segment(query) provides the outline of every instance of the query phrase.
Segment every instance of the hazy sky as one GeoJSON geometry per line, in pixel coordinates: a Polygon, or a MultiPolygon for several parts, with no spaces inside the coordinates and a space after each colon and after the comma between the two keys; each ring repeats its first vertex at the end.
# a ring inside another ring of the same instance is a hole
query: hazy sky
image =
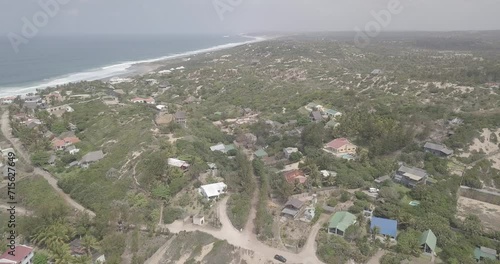
{"type": "MultiPolygon", "coordinates": [[[[0,0],[0,34],[5,34],[9,32],[20,33],[23,26],[23,16],[32,21],[34,15],[44,10],[38,2],[67,2],[54,17],[49,18],[47,25],[40,29],[41,34],[80,33],[118,34],[131,33],[159,34],[172,33],[245,33],[261,31],[353,31],[355,27],[364,28],[367,23],[374,20],[370,12],[386,9],[389,2],[399,0],[0,0]],[[218,13],[215,6],[220,7],[218,13]]],[[[500,29],[500,0],[400,0],[402,11],[398,14],[394,14],[386,30],[484,30],[500,29]]]]}

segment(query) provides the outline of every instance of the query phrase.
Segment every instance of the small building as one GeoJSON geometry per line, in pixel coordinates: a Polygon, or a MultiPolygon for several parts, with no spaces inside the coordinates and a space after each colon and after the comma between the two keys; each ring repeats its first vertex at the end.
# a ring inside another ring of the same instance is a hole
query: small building
{"type": "Polygon", "coordinates": [[[205,219],[203,215],[196,215],[194,216],[193,217],[193,223],[194,225],[198,225],[201,226],[205,224],[205,219]]]}
{"type": "Polygon", "coordinates": [[[376,217],[371,217],[370,229],[373,233],[374,228],[377,227],[378,229],[378,234],[380,234],[387,237],[396,238],[397,236],[397,221],[395,220],[376,217]]]}
{"type": "Polygon", "coordinates": [[[374,69],[371,73],[371,75],[380,75],[384,72],[382,70],[378,69],[374,69]]]}
{"type": "Polygon", "coordinates": [[[336,177],[337,176],[337,172],[334,171],[322,170],[320,172],[324,178],[332,177],[336,177]]]}
{"type": "Polygon", "coordinates": [[[324,112],[326,115],[332,118],[337,118],[343,115],[342,114],[342,113],[337,111],[333,109],[326,109],[324,112]]]}
{"type": "Polygon", "coordinates": [[[69,243],[71,254],[73,256],[77,257],[86,255],[87,251],[86,253],[85,247],[82,246],[82,242],[81,239],[77,238],[76,238],[69,243]]]}
{"type": "Polygon", "coordinates": [[[211,152],[212,151],[219,151],[225,154],[226,154],[230,151],[236,149],[234,145],[234,144],[225,145],[225,144],[220,143],[218,144],[210,147],[211,152]]]}
{"type": "Polygon", "coordinates": [[[424,232],[423,232],[420,238],[420,245],[423,250],[423,252],[428,254],[432,254],[435,252],[437,241],[437,239],[434,233],[433,233],[430,229],[424,232]]]}
{"type": "Polygon", "coordinates": [[[333,152],[337,154],[356,154],[357,148],[357,146],[351,143],[348,139],[344,138],[338,138],[326,144],[325,148],[329,151],[333,152]]]}
{"type": "Polygon", "coordinates": [[[420,184],[426,184],[426,181],[428,177],[428,173],[425,170],[413,167],[407,167],[403,165],[396,171],[396,173],[394,179],[395,181],[400,183],[410,188],[413,188],[420,184]]]}
{"type": "Polygon", "coordinates": [[[283,151],[284,154],[286,159],[289,159],[291,155],[292,154],[298,152],[299,152],[298,148],[297,148],[287,147],[289,148],[284,148],[283,151]]]}
{"type": "Polygon", "coordinates": [[[9,249],[0,256],[0,263],[3,264],[29,264],[33,263],[34,253],[34,249],[25,245],[16,245],[15,248],[15,252],[13,255],[8,253],[10,249],[9,249]]]}
{"type": "Polygon", "coordinates": [[[187,170],[189,168],[190,164],[185,161],[174,158],[169,158],[167,162],[169,166],[171,166],[179,168],[183,170],[187,170]]]}
{"type": "Polygon", "coordinates": [[[79,163],[81,167],[86,168],[92,163],[94,163],[104,158],[104,154],[102,150],[100,150],[98,151],[90,152],[83,156],[79,163]]]}
{"type": "Polygon", "coordinates": [[[262,149],[260,149],[255,152],[254,153],[255,157],[259,158],[263,158],[268,157],[267,151],[266,153],[265,150],[261,148],[262,149]]]}
{"type": "Polygon", "coordinates": [[[306,182],[307,178],[302,170],[291,170],[283,173],[286,181],[290,184],[294,184],[297,182],[301,184],[303,184],[306,182]]]}
{"type": "Polygon", "coordinates": [[[179,111],[175,113],[174,118],[175,122],[185,128],[187,121],[186,113],[182,111],[179,111]]]}
{"type": "Polygon", "coordinates": [[[374,180],[375,183],[378,184],[382,184],[386,181],[390,180],[392,178],[388,175],[383,175],[385,176],[382,176],[374,180]]]}
{"type": "Polygon", "coordinates": [[[56,165],[55,164],[56,159],[56,155],[52,154],[49,158],[48,160],[48,164],[52,166],[56,165]]]}
{"type": "Polygon", "coordinates": [[[199,193],[208,199],[215,199],[219,198],[220,195],[226,193],[227,188],[226,184],[222,182],[217,182],[219,183],[216,183],[205,185],[200,186],[199,191],[199,193]]]}
{"type": "Polygon", "coordinates": [[[296,218],[302,208],[304,204],[305,203],[297,199],[293,198],[293,199],[288,200],[281,212],[281,215],[290,217],[294,219],[296,218]]]}
{"type": "Polygon", "coordinates": [[[454,151],[448,148],[444,145],[427,142],[426,142],[424,146],[424,151],[428,153],[431,153],[437,156],[444,157],[448,157],[452,155],[454,151]]]}
{"type": "Polygon", "coordinates": [[[493,260],[497,260],[498,258],[497,250],[486,247],[480,246],[481,247],[476,247],[474,251],[474,258],[479,262],[485,259],[493,260]]]}
{"type": "Polygon", "coordinates": [[[136,97],[136,98],[131,99],[131,102],[134,103],[142,103],[151,104],[155,104],[155,99],[151,97],[147,98],[136,97]]]}
{"type": "Polygon", "coordinates": [[[1,104],[9,104],[13,103],[13,101],[17,98],[15,97],[5,97],[0,99],[1,104]]]}
{"type": "Polygon", "coordinates": [[[323,121],[323,118],[320,112],[318,111],[315,111],[311,112],[310,116],[311,120],[315,122],[319,122],[323,121]]]}
{"type": "Polygon", "coordinates": [[[328,233],[331,234],[336,234],[342,236],[344,236],[345,232],[349,226],[350,226],[356,223],[356,216],[348,212],[344,211],[339,211],[341,212],[336,212],[330,219],[328,229],[328,233]]]}
{"type": "Polygon", "coordinates": [[[68,147],[64,150],[70,153],[68,154],[74,155],[80,151],[81,150],[75,147],[77,146],[72,145],[68,147]]]}

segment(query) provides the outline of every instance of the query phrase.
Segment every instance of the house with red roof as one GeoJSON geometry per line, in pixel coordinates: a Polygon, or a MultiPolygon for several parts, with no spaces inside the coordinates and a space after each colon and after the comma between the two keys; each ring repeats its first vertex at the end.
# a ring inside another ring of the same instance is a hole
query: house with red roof
{"type": "Polygon", "coordinates": [[[338,138],[333,140],[325,145],[325,149],[332,152],[336,154],[356,154],[357,146],[351,143],[348,139],[344,138],[338,138]]]}
{"type": "Polygon", "coordinates": [[[33,263],[34,253],[34,252],[33,248],[23,245],[15,245],[15,250],[7,249],[7,251],[0,256],[0,264],[29,264],[33,263]]]}
{"type": "Polygon", "coordinates": [[[293,170],[289,171],[283,173],[284,176],[286,181],[291,184],[293,184],[296,182],[300,182],[298,183],[303,184],[306,182],[307,178],[305,174],[302,170],[293,170]]]}
{"type": "Polygon", "coordinates": [[[52,141],[52,145],[55,150],[65,150],[66,148],[67,147],[75,144],[80,142],[81,141],[78,137],[72,136],[74,137],[66,137],[62,139],[58,138],[54,138],[52,141]]]}

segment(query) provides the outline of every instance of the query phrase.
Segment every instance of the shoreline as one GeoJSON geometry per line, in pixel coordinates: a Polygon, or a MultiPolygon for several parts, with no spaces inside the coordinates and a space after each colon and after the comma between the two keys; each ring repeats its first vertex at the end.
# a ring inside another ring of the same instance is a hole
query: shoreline
{"type": "Polygon", "coordinates": [[[269,40],[275,38],[271,36],[257,36],[239,35],[242,37],[249,38],[252,40],[223,44],[207,48],[201,49],[149,59],[135,61],[123,62],[96,68],[81,72],[68,74],[56,77],[50,80],[41,81],[45,83],[24,87],[2,87],[6,90],[0,92],[0,98],[23,96],[29,93],[36,93],[36,91],[84,81],[94,81],[98,80],[107,82],[113,78],[129,78],[155,72],[159,68],[165,65],[167,62],[196,55],[203,54],[234,48],[240,46],[269,40]],[[101,76],[94,76],[101,71],[101,76]]]}

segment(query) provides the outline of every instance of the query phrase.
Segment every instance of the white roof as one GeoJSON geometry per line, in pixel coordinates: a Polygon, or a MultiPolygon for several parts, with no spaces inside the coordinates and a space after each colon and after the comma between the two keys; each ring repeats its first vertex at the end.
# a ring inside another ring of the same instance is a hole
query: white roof
{"type": "Polygon", "coordinates": [[[285,148],[284,151],[291,154],[291,153],[298,152],[298,148],[297,148],[287,147],[289,148],[285,148]]]}
{"type": "Polygon", "coordinates": [[[210,147],[211,151],[224,151],[225,149],[225,145],[221,143],[218,144],[210,147]]]}
{"type": "Polygon", "coordinates": [[[178,159],[173,158],[169,158],[168,161],[168,165],[176,167],[181,167],[186,166],[186,167],[190,165],[186,162],[178,159]]]}
{"type": "Polygon", "coordinates": [[[206,195],[208,197],[218,196],[218,195],[222,194],[227,187],[227,185],[226,184],[222,182],[218,182],[218,183],[209,184],[207,185],[203,185],[200,187],[206,195]]]}

